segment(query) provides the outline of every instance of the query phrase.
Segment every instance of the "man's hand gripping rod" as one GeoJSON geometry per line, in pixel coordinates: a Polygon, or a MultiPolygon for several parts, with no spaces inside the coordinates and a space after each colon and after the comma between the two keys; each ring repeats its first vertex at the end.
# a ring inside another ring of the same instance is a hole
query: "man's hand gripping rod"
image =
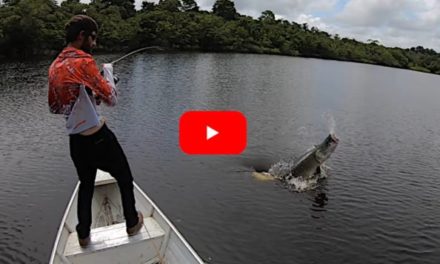
{"type": "MultiPolygon", "coordinates": [[[[118,83],[119,79],[116,75],[113,74],[113,64],[114,64],[132,55],[140,52],[146,50],[153,49],[160,50],[164,50],[160,47],[156,46],[150,46],[142,48],[133,51],[109,63],[104,63],[103,65],[103,69],[100,73],[110,82],[111,82],[109,76],[111,76],[113,80],[114,88],[117,83],[118,83]]],[[[95,97],[96,98],[98,106],[100,103],[100,99],[99,97],[95,97]]]]}

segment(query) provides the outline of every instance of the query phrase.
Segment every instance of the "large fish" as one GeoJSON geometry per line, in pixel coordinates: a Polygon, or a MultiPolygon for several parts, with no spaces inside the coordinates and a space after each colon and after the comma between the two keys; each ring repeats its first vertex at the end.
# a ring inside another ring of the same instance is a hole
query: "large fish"
{"type": "Polygon", "coordinates": [[[320,175],[321,171],[321,167],[325,161],[329,158],[336,148],[338,144],[339,140],[334,134],[329,134],[325,140],[320,144],[315,146],[310,150],[306,153],[296,162],[288,175],[273,175],[267,172],[254,172],[253,175],[254,178],[264,181],[277,179],[287,181],[300,177],[305,180],[307,180],[320,175]]]}
{"type": "Polygon", "coordinates": [[[328,136],[321,144],[317,145],[311,150],[302,156],[298,162],[296,162],[294,167],[291,171],[291,176],[295,178],[297,177],[301,177],[304,179],[309,179],[321,173],[321,165],[329,158],[336,148],[338,144],[339,140],[334,134],[329,134],[328,136]]]}

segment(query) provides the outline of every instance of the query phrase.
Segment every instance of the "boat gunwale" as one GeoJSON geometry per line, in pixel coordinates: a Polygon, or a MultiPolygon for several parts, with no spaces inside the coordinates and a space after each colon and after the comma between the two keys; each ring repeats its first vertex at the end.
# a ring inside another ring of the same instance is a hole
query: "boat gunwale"
{"type": "Polygon", "coordinates": [[[205,264],[205,263],[192,247],[186,240],[183,236],[172,223],[152,200],[134,181],[133,183],[134,187],[146,198],[151,205],[164,220],[171,229],[190,252],[197,261],[201,264],[205,264]]]}
{"type": "MultiPolygon", "coordinates": [[[[153,209],[153,214],[155,210],[170,228],[170,232],[174,232],[178,238],[189,251],[195,260],[196,260],[201,264],[205,263],[183,236],[177,229],[173,224],[146,193],[138,186],[136,182],[133,181],[133,185],[138,192],[149,202],[153,209]]],[[[57,250],[60,242],[61,237],[67,217],[70,211],[75,198],[79,188],[80,182],[78,181],[67,206],[61,221],[50,257],[49,264],[54,264],[55,256],[57,254],[57,250]]],[[[115,182],[110,184],[116,184],[115,182]]],[[[168,245],[165,246],[168,247],[168,245]]]]}
{"type": "Polygon", "coordinates": [[[54,262],[55,256],[57,252],[56,251],[58,247],[60,241],[61,235],[63,231],[63,225],[65,224],[67,217],[75,198],[79,188],[80,182],[78,181],[74,190],[71,197],[69,202],[64,213],[63,217],[58,230],[53,249],[52,248],[51,256],[49,262],[51,264],[55,263],[54,262]]]}

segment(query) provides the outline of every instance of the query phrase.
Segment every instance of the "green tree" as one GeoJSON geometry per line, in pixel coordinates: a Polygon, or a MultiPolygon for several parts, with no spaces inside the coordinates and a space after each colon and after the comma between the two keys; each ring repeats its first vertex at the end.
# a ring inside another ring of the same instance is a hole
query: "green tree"
{"type": "Polygon", "coordinates": [[[182,6],[181,2],[178,0],[159,0],[158,7],[159,10],[162,10],[172,12],[178,12],[181,10],[182,6]]]}
{"type": "Polygon", "coordinates": [[[196,2],[195,0],[181,0],[181,7],[182,11],[187,12],[195,12],[199,11],[199,7],[196,2]]]}
{"type": "Polygon", "coordinates": [[[1,5],[8,6],[16,5],[19,1],[20,0],[2,0],[1,3],[1,5]]]}
{"type": "Polygon", "coordinates": [[[265,12],[264,10],[259,18],[260,21],[267,23],[274,23],[275,21],[275,16],[273,12],[269,10],[266,10],[265,12]]]}
{"type": "Polygon", "coordinates": [[[100,49],[103,49],[109,51],[115,51],[127,48],[130,42],[134,37],[136,33],[135,30],[130,28],[129,20],[127,20],[122,17],[121,10],[118,6],[109,6],[101,11],[98,16],[95,17],[99,25],[99,39],[98,44],[100,49]]]}
{"type": "Polygon", "coordinates": [[[118,51],[143,47],[149,45],[159,45],[175,49],[266,53],[316,57],[378,64],[440,74],[440,54],[432,49],[419,46],[407,49],[385,47],[375,40],[370,40],[365,43],[349,38],[341,38],[338,34],[332,35],[313,26],[309,30],[309,25],[275,19],[275,14],[269,10],[264,11],[258,19],[238,14],[232,0],[216,0],[211,12],[198,10],[196,0],[160,0],[157,5],[151,2],[144,1],[140,12],[134,11],[134,0],[94,0],[89,4],[82,3],[77,0],[64,0],[59,7],[54,0],[2,0],[0,7],[0,56],[29,56],[58,50],[64,46],[64,24],[72,15],[84,13],[96,19],[100,27],[99,34],[98,49],[104,51],[118,51]]]}
{"type": "Polygon", "coordinates": [[[143,12],[147,12],[154,11],[156,6],[155,3],[146,1],[143,1],[142,4],[141,11],[143,12]]]}
{"type": "Polygon", "coordinates": [[[15,3],[13,6],[0,7],[5,10],[1,13],[2,35],[2,51],[5,55],[12,56],[29,56],[40,53],[48,49],[57,48],[63,44],[63,39],[61,34],[62,30],[60,23],[64,22],[64,16],[57,11],[57,6],[54,0],[23,0],[15,3]]]}
{"type": "Polygon", "coordinates": [[[199,44],[200,42],[200,47],[202,50],[213,51],[218,50],[222,50],[222,47],[227,37],[222,28],[224,24],[224,20],[217,16],[209,14],[210,15],[203,15],[197,18],[200,25],[200,29],[198,39],[199,44]]]}
{"type": "Polygon", "coordinates": [[[230,0],[216,0],[216,2],[215,2],[212,10],[215,15],[222,17],[227,20],[231,20],[235,19],[238,15],[236,11],[234,2],[230,0]]]}
{"type": "Polygon", "coordinates": [[[126,19],[135,15],[136,11],[135,9],[134,0],[102,0],[100,1],[104,4],[104,8],[106,8],[112,6],[116,6],[119,8],[121,16],[124,19],[126,19]]]}
{"type": "Polygon", "coordinates": [[[88,4],[80,3],[80,1],[78,0],[68,0],[61,2],[61,10],[73,15],[80,14],[84,14],[86,13],[89,6],[88,4]]]}

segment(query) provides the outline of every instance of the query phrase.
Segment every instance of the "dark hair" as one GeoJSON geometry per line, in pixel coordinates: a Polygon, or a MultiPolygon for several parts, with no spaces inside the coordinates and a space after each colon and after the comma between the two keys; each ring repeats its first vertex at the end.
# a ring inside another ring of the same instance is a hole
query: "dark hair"
{"type": "Polygon", "coordinates": [[[86,32],[86,34],[90,34],[94,31],[97,32],[98,30],[98,26],[95,20],[88,16],[84,15],[74,15],[70,20],[65,26],[66,40],[67,43],[74,42],[82,30],[86,32]]]}

